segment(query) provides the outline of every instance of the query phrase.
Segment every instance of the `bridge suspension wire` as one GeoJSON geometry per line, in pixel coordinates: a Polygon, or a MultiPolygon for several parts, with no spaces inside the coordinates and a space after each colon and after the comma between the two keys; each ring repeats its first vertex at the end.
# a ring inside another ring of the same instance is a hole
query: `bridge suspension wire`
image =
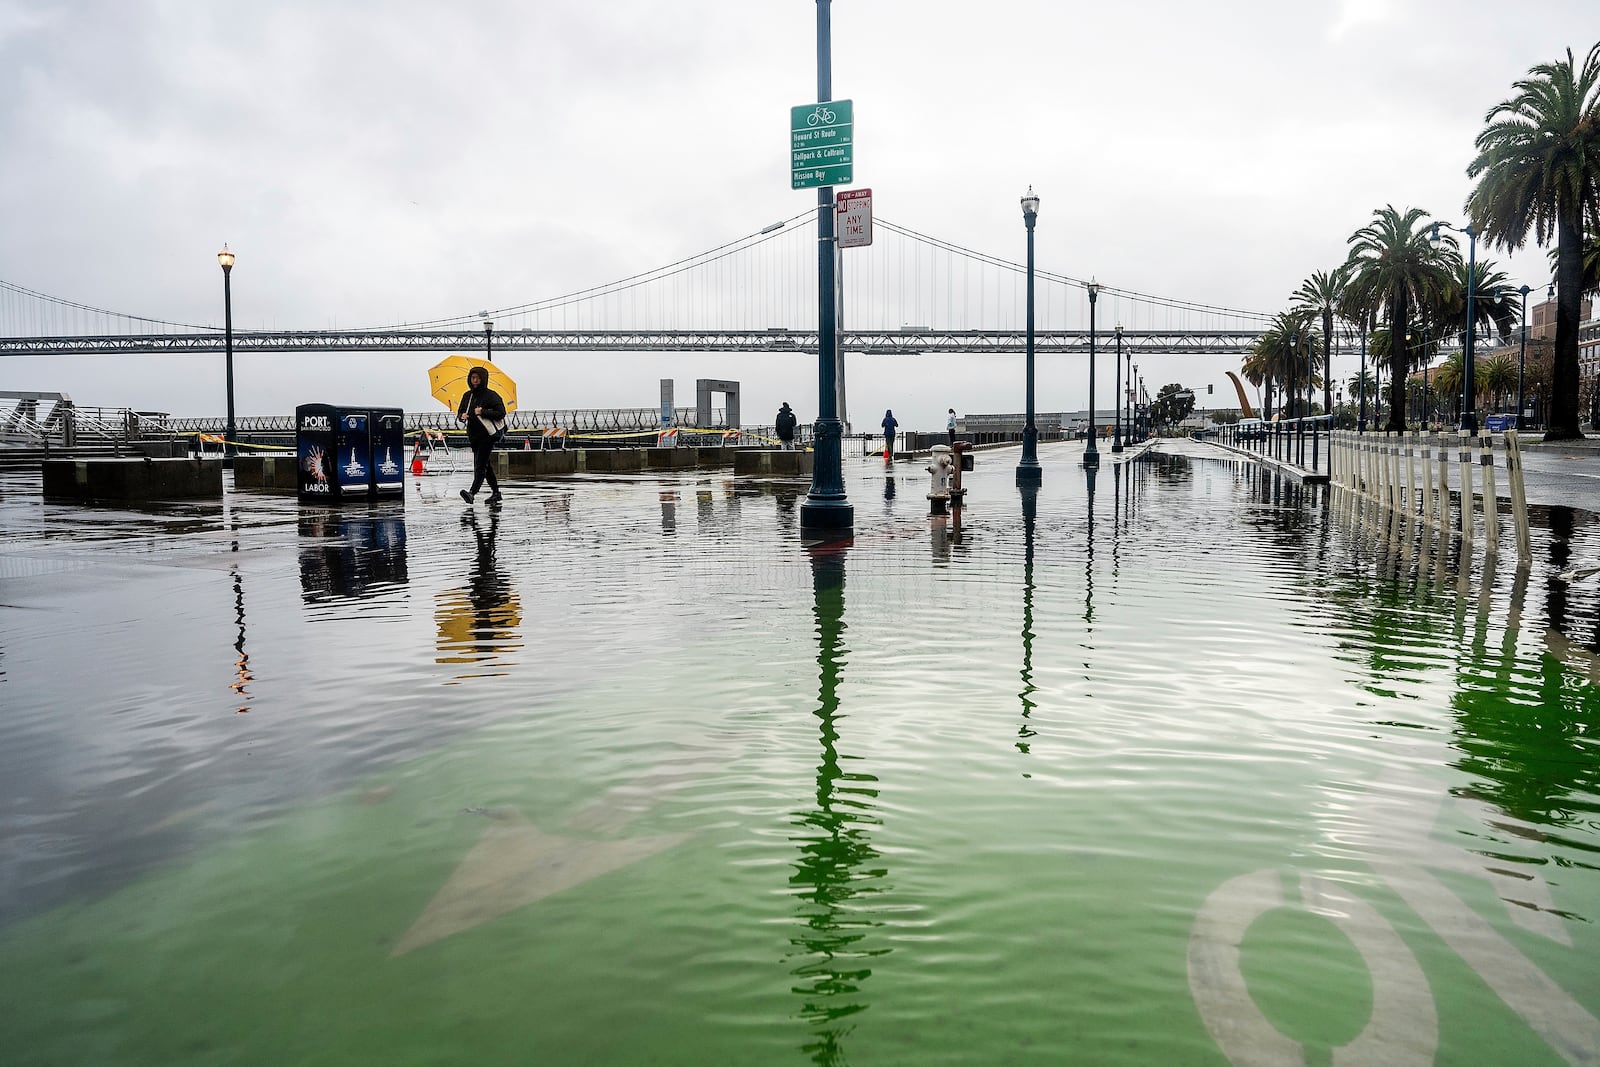
{"type": "MultiPolygon", "coordinates": [[[[115,311],[44,293],[0,279],[0,293],[5,293],[6,305],[0,320],[9,325],[4,333],[19,334],[23,331],[10,329],[9,324],[33,319],[32,334],[42,336],[51,331],[41,328],[48,322],[56,332],[61,332],[61,316],[71,312],[79,313],[76,320],[81,327],[84,316],[193,330],[208,330],[216,327],[190,323],[185,323],[115,311]],[[57,314],[52,316],[45,308],[55,309],[57,314]]],[[[113,332],[86,330],[79,328],[78,333],[113,332]]]]}

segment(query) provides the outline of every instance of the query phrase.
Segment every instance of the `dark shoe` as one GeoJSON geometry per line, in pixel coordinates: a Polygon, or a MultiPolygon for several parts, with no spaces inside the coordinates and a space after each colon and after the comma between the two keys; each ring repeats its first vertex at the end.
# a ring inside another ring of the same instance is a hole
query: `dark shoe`
{"type": "Polygon", "coordinates": [[[500,506],[502,501],[502,496],[498,491],[494,491],[486,502],[490,506],[500,506]]]}
{"type": "Polygon", "coordinates": [[[466,503],[471,504],[473,503],[474,497],[473,493],[468,490],[461,490],[460,494],[462,498],[466,503]]]}

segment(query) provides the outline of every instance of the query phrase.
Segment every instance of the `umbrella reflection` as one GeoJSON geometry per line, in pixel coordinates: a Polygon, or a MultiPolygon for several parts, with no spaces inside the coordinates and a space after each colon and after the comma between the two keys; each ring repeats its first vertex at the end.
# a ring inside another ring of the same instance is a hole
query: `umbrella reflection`
{"type": "Polygon", "coordinates": [[[816,712],[822,753],[816,774],[815,807],[796,813],[792,839],[801,848],[790,883],[802,908],[799,931],[792,937],[795,984],[791,990],[801,997],[800,1017],[812,1027],[813,1035],[801,1048],[815,1063],[826,1067],[845,1063],[841,1039],[853,1029],[844,1020],[868,1007],[861,986],[870,973],[869,960],[889,954],[890,948],[868,948],[864,939],[881,923],[872,918],[865,899],[888,888],[881,882],[886,873],[866,831],[880,821],[874,814],[877,778],[861,770],[844,770],[851,757],[838,751],[839,689],[847,649],[844,645],[844,542],[810,547],[818,640],[819,700],[816,712]]]}
{"type": "MultiPolygon", "coordinates": [[[[437,663],[491,665],[501,654],[522,648],[519,629],[521,621],[520,601],[509,580],[498,567],[496,555],[499,513],[491,509],[486,530],[479,522],[475,511],[468,511],[460,521],[473,532],[476,552],[471,575],[465,589],[441,591],[436,598],[437,663]]],[[[487,676],[498,672],[474,671],[457,677],[487,676]]]]}

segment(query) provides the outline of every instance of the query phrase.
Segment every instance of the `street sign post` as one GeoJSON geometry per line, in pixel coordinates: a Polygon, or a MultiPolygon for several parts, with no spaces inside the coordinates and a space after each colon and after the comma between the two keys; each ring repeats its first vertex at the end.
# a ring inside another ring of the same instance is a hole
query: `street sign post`
{"type": "Polygon", "coordinates": [[[791,107],[791,188],[798,189],[849,184],[853,179],[853,109],[851,100],[839,100],[791,107]]]}
{"type": "Polygon", "coordinates": [[[840,248],[864,247],[872,245],[872,192],[870,188],[845,190],[836,194],[836,227],[837,243],[840,248]]]}

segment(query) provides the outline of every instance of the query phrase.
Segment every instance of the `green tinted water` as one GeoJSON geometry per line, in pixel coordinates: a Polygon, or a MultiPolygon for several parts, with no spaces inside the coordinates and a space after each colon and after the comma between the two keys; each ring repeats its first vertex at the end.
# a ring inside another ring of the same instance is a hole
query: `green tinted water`
{"type": "Polygon", "coordinates": [[[743,487],[724,477],[516,486],[497,520],[431,478],[396,515],[301,513],[291,501],[234,494],[225,512],[90,516],[6,497],[0,630],[0,771],[7,788],[0,907],[0,1063],[1569,1063],[1600,1058],[1597,904],[1595,590],[1551,578],[1571,560],[1596,557],[1591,525],[1537,530],[1541,559],[1531,575],[1416,571],[1324,519],[1322,502],[1198,449],[1102,473],[1091,504],[1080,470],[1047,464],[1045,491],[1026,509],[1009,481],[1015,453],[981,454],[961,535],[926,517],[921,468],[851,463],[846,476],[858,526],[848,546],[800,546],[794,489],[743,487]]]}

